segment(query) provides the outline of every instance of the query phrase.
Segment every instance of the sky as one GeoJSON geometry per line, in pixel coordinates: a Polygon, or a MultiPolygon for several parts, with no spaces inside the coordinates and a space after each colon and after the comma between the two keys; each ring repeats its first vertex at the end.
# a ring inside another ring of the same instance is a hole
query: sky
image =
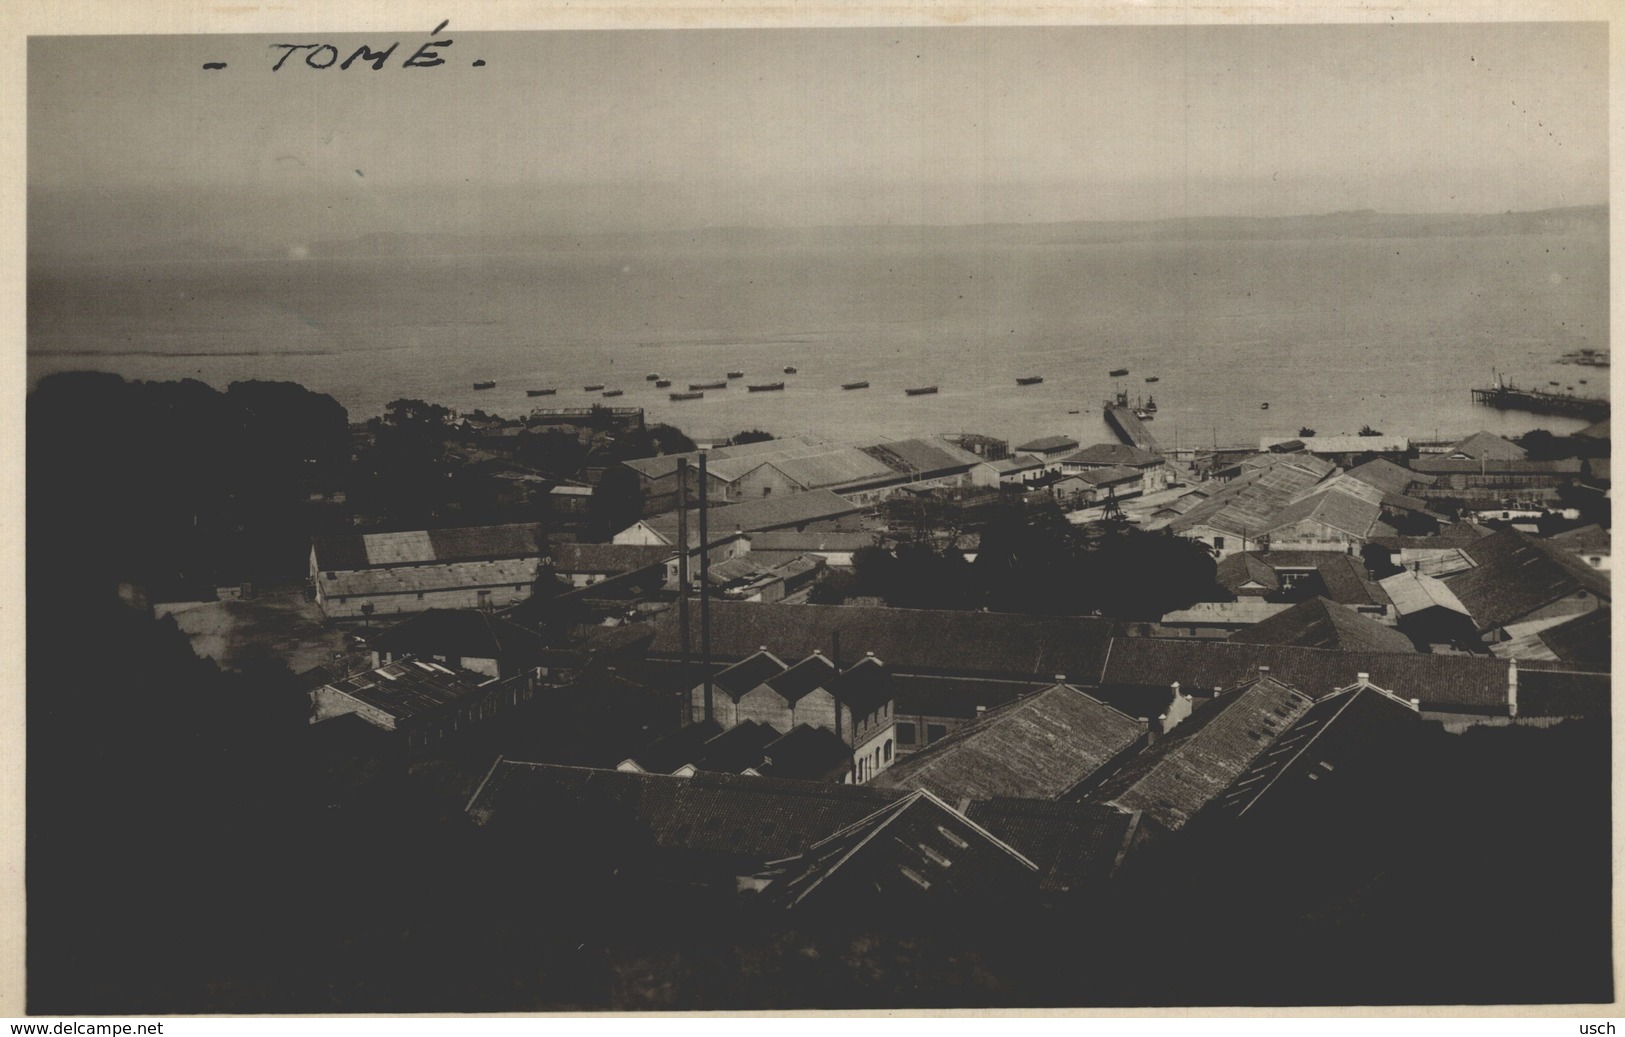
{"type": "Polygon", "coordinates": [[[1502,212],[1607,201],[1606,28],[1602,23],[1462,25],[687,30],[375,35],[36,37],[29,39],[28,160],[31,253],[188,241],[249,247],[388,231],[643,231],[709,226],[806,226],[1152,219],[1192,215],[1288,215],[1360,209],[1400,212],[1502,212]],[[278,43],[330,43],[346,57],[364,42],[378,49],[400,40],[387,68],[310,69],[299,51],[274,72],[278,43]],[[399,67],[429,39],[452,39],[438,68],[399,67]]]}

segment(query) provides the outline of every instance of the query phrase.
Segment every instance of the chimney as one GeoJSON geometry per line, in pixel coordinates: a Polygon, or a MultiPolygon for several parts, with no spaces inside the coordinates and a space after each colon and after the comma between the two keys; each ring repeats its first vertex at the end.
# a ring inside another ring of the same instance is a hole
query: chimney
{"type": "Polygon", "coordinates": [[[1138,721],[1146,740],[1147,748],[1156,742],[1156,733],[1147,717],[1138,717],[1138,721]]]}
{"type": "Polygon", "coordinates": [[[986,706],[982,704],[975,705],[975,712],[978,718],[986,714],[987,710],[986,706]]]}
{"type": "Polygon", "coordinates": [[[1270,666],[1266,665],[1260,665],[1257,667],[1259,679],[1267,678],[1270,673],[1270,666]]]}
{"type": "Polygon", "coordinates": [[[1518,703],[1517,699],[1518,687],[1518,668],[1515,658],[1510,663],[1508,673],[1508,701],[1509,715],[1515,719],[1518,715],[1518,703]]]}
{"type": "Polygon", "coordinates": [[[1055,674],[1054,677],[1055,682],[1064,684],[1066,682],[1067,678],[1065,674],[1055,674]]]}
{"type": "Polygon", "coordinates": [[[1421,706],[1419,698],[1411,698],[1409,701],[1413,709],[1415,709],[1419,714],[1421,706]]]}

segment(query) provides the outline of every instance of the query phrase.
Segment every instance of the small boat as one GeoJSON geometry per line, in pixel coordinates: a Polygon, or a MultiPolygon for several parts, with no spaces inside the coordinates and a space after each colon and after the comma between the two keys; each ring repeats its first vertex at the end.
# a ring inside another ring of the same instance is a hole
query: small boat
{"type": "Polygon", "coordinates": [[[654,385],[658,388],[667,388],[672,384],[671,380],[662,378],[657,380],[654,385]]]}
{"type": "Polygon", "coordinates": [[[797,368],[794,366],[787,366],[783,368],[783,373],[788,374],[793,374],[797,373],[797,368]]]}
{"type": "Polygon", "coordinates": [[[714,381],[716,382],[698,383],[691,383],[688,387],[690,391],[700,391],[712,389],[723,389],[727,387],[726,381],[714,381]]]}
{"type": "Polygon", "coordinates": [[[486,390],[495,388],[497,383],[494,381],[473,382],[473,390],[486,390]]]}
{"type": "Polygon", "coordinates": [[[690,400],[703,398],[704,393],[699,391],[691,391],[689,392],[674,392],[669,394],[671,400],[675,401],[690,400]]]}
{"type": "Polygon", "coordinates": [[[1547,384],[1554,387],[1559,386],[1560,383],[1556,381],[1551,381],[1547,384]]]}
{"type": "Polygon", "coordinates": [[[1262,410],[1268,410],[1270,406],[1268,402],[1263,402],[1265,403],[1261,403],[1260,408],[1262,410]]]}
{"type": "Polygon", "coordinates": [[[1305,425],[1298,430],[1298,436],[1302,438],[1310,438],[1316,436],[1316,430],[1305,425]]]}
{"type": "Polygon", "coordinates": [[[1146,402],[1144,409],[1154,415],[1158,409],[1153,396],[1148,396],[1146,402]]]}
{"type": "Polygon", "coordinates": [[[657,373],[650,373],[645,376],[645,381],[659,381],[661,376],[657,373]]]}
{"type": "Polygon", "coordinates": [[[1110,377],[1123,377],[1129,374],[1129,368],[1118,368],[1110,371],[1110,377]]]}
{"type": "Polygon", "coordinates": [[[774,383],[753,384],[747,386],[749,392],[754,392],[779,391],[784,389],[786,383],[782,382],[772,382],[774,383]]]}
{"type": "Polygon", "coordinates": [[[1067,412],[1070,415],[1075,415],[1080,413],[1080,411],[1075,409],[1067,412]]]}
{"type": "Polygon", "coordinates": [[[1147,376],[1145,379],[1146,383],[1155,383],[1160,380],[1160,376],[1147,376]]]}
{"type": "Polygon", "coordinates": [[[741,371],[729,371],[727,374],[727,378],[734,379],[742,378],[745,374],[741,371]]]}
{"type": "Polygon", "coordinates": [[[1589,383],[1586,379],[1580,379],[1578,384],[1584,385],[1589,383]]]}
{"type": "Polygon", "coordinates": [[[602,396],[607,398],[610,397],[617,397],[624,394],[624,390],[617,389],[603,391],[602,396]]]}
{"type": "Polygon", "coordinates": [[[1361,437],[1377,437],[1383,435],[1380,431],[1373,429],[1370,425],[1365,425],[1358,431],[1357,435],[1361,437]]]}
{"type": "Polygon", "coordinates": [[[868,381],[853,381],[855,382],[843,383],[841,387],[844,390],[852,390],[868,388],[870,384],[868,381]]]}
{"type": "Polygon", "coordinates": [[[590,392],[600,391],[605,388],[604,384],[600,383],[596,384],[591,384],[583,386],[583,391],[590,392]]]}
{"type": "Polygon", "coordinates": [[[907,396],[915,396],[933,394],[938,393],[938,387],[934,385],[922,387],[904,389],[907,396]]]}
{"type": "Polygon", "coordinates": [[[1020,386],[1039,384],[1045,380],[1042,376],[1030,376],[1026,377],[1017,377],[1016,384],[1020,386]]]}
{"type": "Polygon", "coordinates": [[[526,391],[526,396],[531,397],[550,396],[556,394],[557,388],[545,388],[543,389],[532,389],[526,391]]]}

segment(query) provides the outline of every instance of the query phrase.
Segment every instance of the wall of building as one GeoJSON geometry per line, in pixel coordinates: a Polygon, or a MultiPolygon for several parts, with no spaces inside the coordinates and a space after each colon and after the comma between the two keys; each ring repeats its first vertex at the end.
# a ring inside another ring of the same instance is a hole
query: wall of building
{"type": "Polygon", "coordinates": [[[871,737],[855,746],[854,756],[856,761],[856,781],[861,784],[869,781],[891,766],[897,758],[894,721],[871,728],[871,737]]]}
{"type": "MultiPolygon", "coordinates": [[[[530,583],[493,586],[452,586],[413,592],[344,596],[331,596],[325,592],[325,579],[317,582],[319,604],[327,617],[335,619],[352,619],[413,614],[435,608],[450,609],[491,607],[501,608],[527,600],[533,588],[530,583]],[[369,614],[364,608],[369,604],[373,607],[369,614]]],[[[445,574],[448,580],[454,579],[455,574],[449,571],[445,574]]]]}
{"type": "MultiPolygon", "coordinates": [[[[714,684],[712,688],[712,717],[725,730],[735,727],[743,718],[738,707],[730,695],[714,684]]],[[[696,723],[705,720],[705,689],[703,683],[694,686],[690,694],[690,723],[696,723]]]]}
{"type": "Polygon", "coordinates": [[[769,496],[779,496],[801,492],[806,489],[788,477],[773,464],[764,463],[744,475],[728,488],[728,495],[731,499],[748,500],[769,496]]]}
{"type": "Polygon", "coordinates": [[[766,685],[761,685],[740,697],[736,722],[752,721],[768,725],[782,734],[788,732],[795,724],[793,707],[778,692],[766,685]]]}
{"type": "Polygon", "coordinates": [[[793,709],[793,726],[798,723],[835,731],[837,705],[833,697],[824,689],[816,689],[799,699],[793,709]]]}

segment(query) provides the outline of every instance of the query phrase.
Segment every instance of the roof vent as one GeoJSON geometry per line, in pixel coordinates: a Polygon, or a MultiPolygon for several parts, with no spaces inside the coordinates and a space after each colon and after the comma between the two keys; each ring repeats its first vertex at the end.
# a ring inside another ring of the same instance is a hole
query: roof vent
{"type": "Polygon", "coordinates": [[[1369,678],[1370,676],[1368,672],[1359,672],[1357,675],[1357,682],[1362,685],[1369,684],[1369,678]]]}

